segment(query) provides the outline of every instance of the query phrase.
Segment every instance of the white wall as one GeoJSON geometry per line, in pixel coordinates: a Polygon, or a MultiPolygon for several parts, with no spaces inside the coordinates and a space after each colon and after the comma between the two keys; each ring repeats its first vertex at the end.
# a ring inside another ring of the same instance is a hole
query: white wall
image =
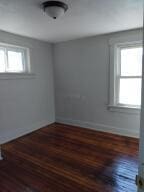
{"type": "Polygon", "coordinates": [[[142,30],[135,30],[131,31],[118,33],[108,35],[104,35],[88,38],[55,44],[54,49],[55,78],[56,102],[56,119],[58,122],[62,122],[85,127],[89,127],[100,130],[126,135],[135,136],[139,136],[140,116],[137,114],[133,114],[114,112],[110,112],[107,108],[108,101],[109,73],[109,39],[114,37],[118,37],[136,34],[140,35],[142,38],[142,30]]]}
{"type": "Polygon", "coordinates": [[[56,44],[53,46],[54,50],[53,54],[51,44],[46,43],[32,39],[23,37],[0,31],[0,42],[1,42],[23,46],[30,48],[31,64],[32,71],[35,75],[31,78],[17,79],[8,79],[2,80],[0,77],[0,144],[30,132],[55,121],[54,87],[53,76],[53,60],[54,58],[55,70],[54,74],[55,78],[56,104],[56,115],[57,121],[103,130],[133,136],[137,136],[139,132],[139,115],[114,112],[107,111],[108,95],[109,63],[109,48],[108,43],[110,38],[128,34],[139,33],[141,36],[141,31],[133,31],[124,33],[120,33],[108,35],[104,35],[56,44]]]}
{"type": "Polygon", "coordinates": [[[30,48],[30,54],[32,73],[36,74],[33,78],[17,79],[11,79],[4,80],[0,79],[0,144],[27,133],[46,125],[51,123],[55,121],[54,98],[53,73],[52,56],[52,52],[51,45],[43,42],[28,38],[18,36],[7,33],[0,31],[0,42],[1,42],[23,46],[30,48]]]}

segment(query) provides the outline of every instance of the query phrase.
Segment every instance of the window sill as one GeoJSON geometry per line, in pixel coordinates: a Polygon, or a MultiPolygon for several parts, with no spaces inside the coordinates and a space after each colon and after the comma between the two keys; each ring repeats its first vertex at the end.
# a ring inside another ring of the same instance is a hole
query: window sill
{"type": "Polygon", "coordinates": [[[0,73],[0,80],[4,80],[15,79],[31,79],[35,78],[35,74],[33,73],[0,73]]]}
{"type": "Polygon", "coordinates": [[[126,113],[139,115],[141,110],[140,108],[126,106],[122,106],[108,105],[108,110],[112,112],[126,113]]]}

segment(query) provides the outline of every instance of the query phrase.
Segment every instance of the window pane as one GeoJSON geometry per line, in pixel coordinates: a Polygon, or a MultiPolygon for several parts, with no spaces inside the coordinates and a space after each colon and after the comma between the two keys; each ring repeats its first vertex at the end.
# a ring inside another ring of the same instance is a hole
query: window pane
{"type": "Polygon", "coordinates": [[[125,79],[120,79],[120,83],[119,96],[119,102],[120,104],[131,105],[141,105],[141,81],[140,77],[139,79],[137,78],[133,79],[129,79],[123,78],[125,79]]]}
{"type": "Polygon", "coordinates": [[[23,72],[24,69],[22,68],[24,67],[23,64],[23,60],[22,53],[20,52],[8,51],[8,62],[7,71],[10,72],[23,72]]]}
{"type": "Polygon", "coordinates": [[[4,50],[0,50],[0,72],[5,72],[5,54],[4,50]]]}
{"type": "Polygon", "coordinates": [[[124,76],[141,76],[142,74],[142,47],[137,47],[133,48],[127,48],[121,49],[121,75],[124,76]]]}

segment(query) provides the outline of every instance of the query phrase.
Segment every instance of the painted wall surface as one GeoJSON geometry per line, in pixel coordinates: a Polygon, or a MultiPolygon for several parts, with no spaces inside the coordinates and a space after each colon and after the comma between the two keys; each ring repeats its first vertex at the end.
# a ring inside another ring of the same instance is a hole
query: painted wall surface
{"type": "Polygon", "coordinates": [[[58,122],[63,122],[75,125],[81,125],[79,126],[89,127],[100,130],[126,135],[135,136],[137,137],[139,134],[140,118],[140,114],[132,114],[128,113],[112,112],[107,109],[107,107],[109,100],[109,62],[110,58],[109,49],[109,40],[112,38],[126,37],[130,35],[136,34],[142,38],[142,30],[133,30],[135,31],[130,31],[98,36],[94,37],[77,40],[55,44],[54,49],[55,80],[56,100],[56,118],[58,122]]]}
{"type": "Polygon", "coordinates": [[[18,36],[7,33],[0,31],[0,42],[2,42],[22,46],[30,48],[30,55],[31,71],[35,74],[31,77],[14,79],[2,79],[0,74],[0,144],[22,135],[26,133],[30,132],[55,121],[54,93],[53,76],[52,53],[51,45],[43,42],[28,38],[18,36]]]}

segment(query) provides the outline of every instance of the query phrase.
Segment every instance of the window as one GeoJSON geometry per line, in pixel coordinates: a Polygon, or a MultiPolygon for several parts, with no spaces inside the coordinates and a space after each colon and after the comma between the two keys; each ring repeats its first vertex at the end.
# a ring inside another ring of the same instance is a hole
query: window
{"type": "Polygon", "coordinates": [[[143,53],[142,42],[132,42],[128,43],[121,43],[113,44],[113,46],[111,46],[111,52],[110,79],[110,107],[125,108],[137,109],[141,107],[141,93],[142,73],[142,57],[143,53]]]}
{"type": "Polygon", "coordinates": [[[1,74],[8,73],[27,73],[31,70],[29,68],[28,57],[28,49],[26,48],[14,46],[12,45],[0,44],[0,72],[1,74]]]}
{"type": "Polygon", "coordinates": [[[116,97],[117,101],[117,105],[124,105],[134,107],[140,107],[141,103],[141,89],[142,69],[142,47],[140,46],[133,46],[129,47],[123,47],[119,48],[119,57],[117,73],[117,88],[118,88],[116,97]]]}

